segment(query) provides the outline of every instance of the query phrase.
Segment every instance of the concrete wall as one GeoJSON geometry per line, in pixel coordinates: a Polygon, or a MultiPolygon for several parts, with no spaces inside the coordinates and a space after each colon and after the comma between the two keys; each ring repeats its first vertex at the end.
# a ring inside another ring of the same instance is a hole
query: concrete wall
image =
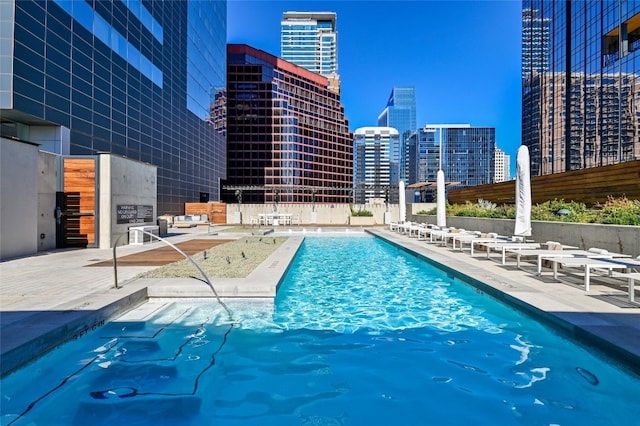
{"type": "Polygon", "coordinates": [[[61,160],[63,158],[57,155],[40,151],[39,156],[38,174],[37,219],[38,223],[37,227],[38,239],[38,251],[44,251],[51,250],[56,248],[56,220],[54,212],[56,205],[56,192],[62,191],[61,160]]]}
{"type": "MultiPolygon", "coordinates": [[[[99,248],[111,248],[122,235],[127,233],[130,226],[156,225],[157,211],[157,167],[153,165],[110,154],[100,154],[99,159],[99,204],[98,208],[99,214],[99,248]],[[117,224],[117,205],[153,205],[153,219],[149,222],[117,224]]],[[[119,245],[128,243],[128,238],[124,237],[119,241],[119,245]]]]}
{"type": "MultiPolygon", "coordinates": [[[[640,226],[584,224],[561,222],[532,221],[532,239],[538,242],[555,241],[585,249],[596,247],[605,249],[609,251],[628,254],[634,257],[640,256],[640,226]]],[[[482,232],[495,232],[502,235],[512,236],[514,229],[514,220],[506,219],[493,219],[447,216],[447,225],[468,230],[476,230],[482,232]]],[[[436,224],[436,215],[413,215],[408,221],[436,224]]]]}
{"type": "MultiPolygon", "coordinates": [[[[301,225],[323,225],[336,226],[341,225],[345,226],[350,224],[350,204],[318,204],[314,206],[310,204],[278,204],[277,212],[292,214],[299,217],[301,225]]],[[[241,224],[250,225],[252,216],[256,217],[262,213],[273,213],[277,208],[273,204],[227,204],[227,224],[241,224]],[[240,212],[242,216],[242,222],[240,222],[238,214],[240,212]]],[[[374,204],[356,204],[352,206],[356,210],[366,210],[372,212],[374,225],[380,225],[399,220],[399,204],[392,204],[376,203],[374,204]]],[[[407,204],[407,215],[423,210],[429,210],[436,205],[431,203],[407,204]]]]}
{"type": "Polygon", "coordinates": [[[38,156],[38,145],[1,138],[0,143],[0,259],[15,257],[36,252],[38,248],[38,156]]]}

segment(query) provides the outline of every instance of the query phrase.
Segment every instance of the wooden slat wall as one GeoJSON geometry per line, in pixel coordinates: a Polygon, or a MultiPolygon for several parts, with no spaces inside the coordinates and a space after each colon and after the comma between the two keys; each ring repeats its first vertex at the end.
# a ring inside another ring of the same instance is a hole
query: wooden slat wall
{"type": "Polygon", "coordinates": [[[209,223],[222,224],[226,224],[226,203],[220,203],[210,202],[208,203],[185,203],[185,215],[198,214],[207,214],[209,219],[209,223]]]}
{"type": "MultiPolygon", "coordinates": [[[[569,201],[582,202],[588,205],[605,202],[609,196],[618,197],[640,200],[640,159],[615,165],[585,169],[549,175],[531,177],[532,203],[540,203],[555,199],[569,201]]],[[[481,198],[499,204],[515,204],[515,180],[493,184],[449,190],[448,198],[449,204],[463,204],[467,201],[474,203],[481,198]]]]}
{"type": "Polygon", "coordinates": [[[95,227],[96,213],[96,159],[82,159],[64,158],[64,191],[66,199],[73,204],[68,210],[77,214],[92,214],[84,216],[77,216],[72,218],[67,218],[68,225],[65,237],[69,245],[74,245],[73,240],[81,241],[86,240],[86,245],[94,245],[96,242],[95,227]]]}

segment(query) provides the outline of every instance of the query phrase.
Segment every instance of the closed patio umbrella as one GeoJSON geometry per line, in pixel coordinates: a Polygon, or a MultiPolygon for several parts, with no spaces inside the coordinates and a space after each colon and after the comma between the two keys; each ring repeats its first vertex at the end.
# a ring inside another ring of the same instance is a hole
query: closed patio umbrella
{"type": "Polygon", "coordinates": [[[438,170],[437,175],[437,200],[437,208],[436,225],[439,227],[446,227],[446,212],[445,199],[446,195],[445,190],[445,179],[443,170],[438,170]]]}
{"type": "Polygon", "coordinates": [[[405,196],[406,198],[405,190],[405,186],[404,181],[400,180],[399,183],[399,218],[399,222],[403,224],[406,220],[406,203],[405,196]]]}
{"type": "Polygon", "coordinates": [[[530,173],[530,164],[529,151],[527,145],[521,145],[517,152],[516,165],[516,195],[515,193],[516,209],[515,227],[514,236],[531,236],[531,196],[530,173]]]}

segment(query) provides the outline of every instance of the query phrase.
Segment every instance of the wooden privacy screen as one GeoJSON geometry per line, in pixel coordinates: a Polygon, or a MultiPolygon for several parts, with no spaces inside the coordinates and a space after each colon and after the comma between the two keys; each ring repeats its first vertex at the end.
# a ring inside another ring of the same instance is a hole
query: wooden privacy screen
{"type": "MultiPolygon", "coordinates": [[[[582,202],[588,205],[606,202],[609,196],[618,197],[640,200],[640,159],[615,165],[584,169],[549,175],[531,177],[532,203],[541,203],[554,199],[569,201],[582,202]]],[[[448,203],[453,204],[463,204],[468,201],[475,204],[478,199],[484,199],[499,204],[515,204],[515,180],[510,181],[493,184],[453,189],[448,192],[448,203]]]]}
{"type": "Polygon", "coordinates": [[[95,233],[96,223],[96,159],[84,159],[64,158],[64,196],[65,200],[63,209],[64,231],[64,244],[68,247],[83,247],[96,245],[96,237],[95,233]]]}
{"type": "Polygon", "coordinates": [[[209,219],[209,223],[222,224],[226,224],[226,203],[221,203],[210,202],[206,203],[185,203],[185,215],[202,214],[207,214],[209,219]]]}

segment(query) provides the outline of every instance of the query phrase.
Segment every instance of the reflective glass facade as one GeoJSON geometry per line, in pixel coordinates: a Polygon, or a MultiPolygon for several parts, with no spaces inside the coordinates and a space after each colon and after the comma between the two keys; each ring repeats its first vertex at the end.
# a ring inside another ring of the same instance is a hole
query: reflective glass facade
{"type": "Polygon", "coordinates": [[[530,37],[531,46],[548,43],[548,69],[539,69],[531,62],[526,60],[529,54],[523,47],[523,104],[522,141],[530,149],[532,174],[541,175],[613,164],[640,159],[640,40],[640,1],[578,1],[524,0],[522,9],[538,19],[523,19],[523,37],[530,37]],[[544,31],[538,31],[542,22],[549,27],[548,41],[544,31]]]}
{"type": "Polygon", "coordinates": [[[286,60],[330,79],[330,87],[334,90],[339,92],[339,84],[337,50],[336,14],[332,12],[284,12],[281,24],[281,57],[286,60]]]}
{"type": "Polygon", "coordinates": [[[202,197],[214,200],[220,197],[220,182],[226,175],[225,137],[223,129],[216,128],[210,114],[218,96],[217,92],[226,85],[226,1],[166,1],[125,0],[103,1],[57,0],[53,1],[1,0],[3,17],[10,16],[11,30],[2,22],[0,49],[3,61],[0,97],[3,136],[30,140],[35,127],[68,128],[69,155],[91,155],[101,152],[120,154],[129,158],[158,166],[158,214],[178,214],[184,212],[184,203],[201,201],[202,197]],[[9,44],[13,45],[10,65],[5,65],[9,44]]]}
{"type": "Polygon", "coordinates": [[[250,46],[231,44],[227,46],[228,60],[227,108],[226,113],[227,131],[228,179],[225,185],[225,201],[236,202],[235,190],[242,190],[242,201],[248,203],[310,203],[313,195],[315,201],[321,203],[349,203],[351,194],[353,165],[352,142],[339,94],[329,89],[326,78],[250,46]]]}
{"type": "MultiPolygon", "coordinates": [[[[428,148],[438,146],[441,154],[441,164],[437,166],[442,168],[447,182],[455,182],[459,184],[446,187],[448,189],[463,186],[473,186],[494,183],[495,171],[495,127],[472,127],[468,124],[444,124],[440,125],[432,124],[427,124],[419,131],[424,133],[422,144],[428,148]]],[[[427,169],[425,172],[428,177],[436,176],[437,170],[427,169]]],[[[428,161],[429,167],[433,167],[436,162],[428,161]]]]}
{"type": "Polygon", "coordinates": [[[407,140],[408,152],[407,157],[409,160],[408,164],[407,183],[411,184],[415,183],[436,182],[437,176],[437,172],[440,167],[440,148],[439,139],[435,139],[435,128],[425,128],[417,129],[407,140]]]}
{"type": "Polygon", "coordinates": [[[416,100],[415,87],[411,86],[398,86],[393,88],[386,106],[378,118],[378,126],[385,127],[391,127],[397,129],[400,135],[400,139],[391,146],[392,176],[392,183],[397,184],[402,178],[405,182],[409,179],[408,172],[408,162],[412,160],[407,158],[406,140],[416,129],[416,100]]]}
{"type": "Polygon", "coordinates": [[[522,66],[523,78],[529,78],[532,72],[537,72],[548,71],[549,67],[550,27],[550,19],[541,17],[538,10],[525,9],[522,15],[523,22],[522,29],[522,66]]]}
{"type": "Polygon", "coordinates": [[[390,197],[388,201],[392,203],[398,203],[398,192],[388,190],[391,185],[391,163],[390,152],[391,146],[398,143],[399,134],[396,129],[388,127],[364,127],[356,130],[354,134],[354,203],[363,204],[374,198],[383,199],[390,197]]]}

